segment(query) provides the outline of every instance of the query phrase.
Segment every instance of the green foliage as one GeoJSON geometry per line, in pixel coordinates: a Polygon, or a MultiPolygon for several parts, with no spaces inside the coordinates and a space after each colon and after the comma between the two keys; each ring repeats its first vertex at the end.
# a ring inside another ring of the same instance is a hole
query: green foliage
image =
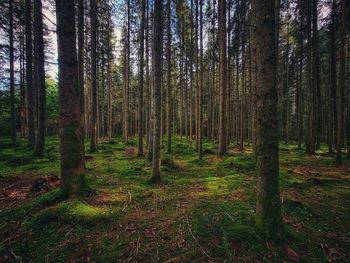
{"type": "Polygon", "coordinates": [[[46,108],[47,126],[48,134],[56,134],[58,131],[58,123],[59,111],[58,90],[58,85],[56,81],[50,78],[49,78],[47,79],[46,80],[46,108]]]}
{"type": "MultiPolygon", "coordinates": [[[[47,128],[48,134],[52,135],[57,134],[58,128],[58,116],[59,112],[58,91],[58,86],[56,81],[49,77],[46,81],[46,106],[47,128]]],[[[0,90],[0,135],[9,135],[11,131],[11,125],[10,127],[11,122],[10,109],[10,95],[8,90],[0,90]]],[[[16,122],[17,127],[19,127],[20,123],[19,98],[19,94],[16,94],[15,98],[15,102],[16,122]]]]}

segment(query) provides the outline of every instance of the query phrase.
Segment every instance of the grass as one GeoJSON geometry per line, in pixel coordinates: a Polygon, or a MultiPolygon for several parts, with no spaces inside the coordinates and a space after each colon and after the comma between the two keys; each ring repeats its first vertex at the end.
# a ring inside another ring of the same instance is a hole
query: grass
{"type": "MultiPolygon", "coordinates": [[[[326,154],[326,148],[322,147],[313,158],[307,156],[293,144],[281,146],[280,159],[280,176],[283,217],[290,236],[283,244],[275,245],[263,239],[255,228],[255,209],[256,181],[250,149],[243,153],[232,150],[222,159],[215,156],[216,150],[211,142],[204,141],[205,155],[200,161],[193,147],[186,139],[174,138],[172,154],[162,155],[162,184],[150,185],[151,167],[147,160],[125,153],[126,148],[135,147],[137,141],[133,139],[126,144],[119,137],[98,145],[98,152],[90,155],[86,163],[88,184],[97,193],[92,197],[65,199],[58,188],[37,196],[29,196],[21,201],[7,206],[0,211],[0,261],[46,262],[51,261],[58,262],[95,260],[99,262],[134,261],[152,262],[171,260],[175,262],[205,262],[209,261],[228,262],[326,262],[330,261],[341,262],[350,257],[350,201],[349,161],[341,166],[334,166],[334,156],[326,154]]],[[[0,182],[9,178],[35,178],[48,175],[59,175],[58,138],[48,138],[44,158],[33,158],[24,140],[20,140],[14,147],[5,137],[0,142],[0,182]]]]}

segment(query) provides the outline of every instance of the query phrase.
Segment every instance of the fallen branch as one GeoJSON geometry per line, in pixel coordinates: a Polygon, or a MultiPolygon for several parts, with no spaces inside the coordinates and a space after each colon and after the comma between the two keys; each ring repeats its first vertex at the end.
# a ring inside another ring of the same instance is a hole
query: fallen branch
{"type": "Polygon", "coordinates": [[[127,203],[125,203],[123,208],[122,211],[124,211],[132,201],[132,196],[130,192],[131,191],[128,191],[129,199],[127,203]]]}
{"type": "Polygon", "coordinates": [[[128,191],[129,197],[129,202],[128,203],[130,204],[132,200],[132,196],[130,192],[131,191],[128,191]]]}

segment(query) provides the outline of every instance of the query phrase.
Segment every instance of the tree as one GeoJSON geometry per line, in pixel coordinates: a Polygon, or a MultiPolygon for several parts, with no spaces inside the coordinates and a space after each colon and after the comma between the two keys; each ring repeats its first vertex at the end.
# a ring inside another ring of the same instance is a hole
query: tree
{"type": "Polygon", "coordinates": [[[226,154],[227,149],[226,130],[226,91],[227,87],[226,68],[227,64],[226,59],[226,0],[223,0],[218,2],[219,22],[219,38],[220,60],[219,66],[220,80],[220,95],[219,108],[220,106],[219,115],[219,148],[218,152],[220,156],[226,154]]]}
{"type": "Polygon", "coordinates": [[[10,66],[10,101],[11,107],[10,105],[11,111],[11,133],[12,141],[16,143],[16,124],[15,103],[15,97],[14,76],[14,45],[13,47],[14,38],[13,19],[14,21],[13,12],[13,0],[9,0],[9,25],[10,23],[9,30],[9,46],[10,66]]]}
{"type": "Polygon", "coordinates": [[[278,141],[277,95],[276,82],[276,64],[277,60],[275,35],[275,9],[274,0],[263,1],[253,0],[252,5],[253,12],[255,13],[257,22],[255,29],[257,48],[257,109],[256,132],[257,137],[256,148],[256,172],[258,177],[257,190],[257,205],[256,209],[257,215],[257,224],[267,236],[268,238],[272,238],[276,237],[282,233],[283,227],[281,212],[281,206],[279,188],[279,164],[278,141]]]}
{"type": "Polygon", "coordinates": [[[337,85],[336,80],[337,76],[336,71],[337,73],[336,50],[336,35],[335,37],[336,25],[335,21],[336,13],[336,0],[332,0],[332,8],[331,15],[329,47],[330,51],[330,77],[329,104],[329,143],[328,141],[329,147],[329,152],[333,154],[333,145],[336,145],[337,127],[337,122],[336,95],[337,85]]]}
{"type": "Polygon", "coordinates": [[[161,67],[162,51],[162,40],[163,36],[162,29],[162,0],[154,0],[153,23],[153,67],[154,89],[154,105],[153,116],[154,114],[153,123],[153,149],[152,172],[152,176],[151,181],[156,182],[160,182],[160,141],[161,119],[161,91],[162,71],[161,67]]]}
{"type": "Polygon", "coordinates": [[[202,133],[203,133],[202,129],[203,121],[203,105],[202,107],[203,101],[203,75],[204,71],[203,64],[203,12],[202,8],[203,4],[203,0],[200,0],[200,82],[198,95],[199,99],[198,104],[198,112],[199,110],[198,119],[199,117],[198,124],[199,122],[198,129],[198,149],[199,159],[201,160],[203,157],[202,133]]]}
{"type": "Polygon", "coordinates": [[[123,102],[123,135],[124,141],[128,141],[129,133],[129,88],[130,68],[129,70],[130,62],[130,0],[127,0],[127,17],[126,34],[124,46],[124,81],[123,102]]]}
{"type": "Polygon", "coordinates": [[[61,188],[68,194],[73,194],[81,190],[84,183],[84,158],[81,146],[82,136],[80,98],[78,66],[76,47],[76,34],[74,8],[74,1],[66,0],[56,0],[57,31],[58,43],[59,89],[60,115],[60,143],[61,165],[61,188]]]}
{"type": "Polygon", "coordinates": [[[38,128],[35,147],[34,151],[34,155],[42,157],[45,143],[46,121],[46,99],[45,76],[45,64],[44,47],[43,26],[42,9],[42,5],[41,0],[34,0],[34,47],[36,56],[35,60],[36,89],[38,97],[38,128]]]}
{"type": "Polygon", "coordinates": [[[91,118],[90,151],[93,152],[97,151],[97,94],[97,39],[97,29],[98,25],[97,16],[97,8],[98,8],[96,0],[90,0],[90,9],[91,31],[91,91],[92,89],[91,96],[92,114],[91,118]]]}
{"type": "Polygon", "coordinates": [[[171,37],[172,39],[171,30],[171,0],[167,0],[167,89],[168,87],[167,94],[167,153],[171,153],[171,149],[172,139],[171,140],[172,132],[172,99],[171,78],[171,37]]]}
{"type": "Polygon", "coordinates": [[[143,156],[143,129],[144,125],[143,110],[143,99],[144,69],[144,40],[145,18],[145,0],[141,0],[141,16],[140,35],[139,39],[140,43],[139,54],[139,84],[138,111],[138,115],[139,119],[138,126],[138,156],[143,156]]]}
{"type": "Polygon", "coordinates": [[[78,71],[79,91],[81,115],[82,131],[82,143],[81,147],[82,147],[83,154],[85,154],[85,148],[84,144],[85,136],[84,130],[85,124],[85,120],[84,116],[85,112],[84,110],[85,106],[84,99],[84,49],[84,0],[78,0],[78,27],[77,25],[78,33],[78,71]]]}
{"type": "Polygon", "coordinates": [[[343,139],[344,105],[344,101],[345,79],[345,59],[346,35],[347,14],[346,5],[347,5],[345,0],[343,0],[341,4],[341,16],[339,32],[339,64],[338,83],[336,91],[337,118],[337,129],[336,152],[336,161],[338,164],[342,163],[342,149],[343,139]]]}
{"type": "Polygon", "coordinates": [[[31,0],[26,0],[25,7],[25,39],[26,45],[25,43],[26,51],[26,86],[27,96],[28,126],[28,143],[33,149],[35,144],[35,135],[34,112],[34,106],[33,89],[32,66],[32,14],[31,10],[32,10],[31,0]]]}

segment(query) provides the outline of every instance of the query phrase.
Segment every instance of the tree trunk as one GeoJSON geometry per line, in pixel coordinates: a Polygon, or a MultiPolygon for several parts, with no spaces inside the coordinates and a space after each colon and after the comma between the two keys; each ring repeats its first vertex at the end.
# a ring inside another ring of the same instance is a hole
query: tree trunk
{"type": "Polygon", "coordinates": [[[337,119],[336,96],[337,85],[336,81],[337,77],[336,74],[337,70],[336,53],[336,42],[335,29],[336,23],[335,25],[336,9],[336,0],[332,0],[332,4],[331,22],[330,27],[330,41],[329,45],[330,53],[330,87],[329,95],[330,93],[329,100],[329,140],[329,152],[333,154],[333,146],[336,145],[337,128],[337,124],[336,119],[337,119]]]}
{"type": "Polygon", "coordinates": [[[299,46],[300,50],[299,55],[299,82],[296,94],[296,101],[297,101],[296,105],[297,121],[298,143],[298,149],[301,149],[302,135],[303,126],[302,117],[302,100],[303,68],[303,43],[304,17],[303,0],[299,0],[300,25],[299,30],[300,30],[299,34],[299,46]]]}
{"type": "Polygon", "coordinates": [[[171,108],[172,102],[172,97],[171,76],[171,25],[171,0],[167,0],[167,89],[168,87],[167,96],[167,153],[171,153],[172,135],[172,106],[171,108]]]}
{"type": "Polygon", "coordinates": [[[143,122],[144,124],[143,115],[143,94],[144,72],[144,39],[145,17],[145,0],[141,0],[141,16],[140,35],[139,39],[140,43],[139,56],[139,87],[138,108],[138,115],[139,119],[138,126],[138,156],[143,156],[143,122]]]}
{"type": "Polygon", "coordinates": [[[79,77],[76,49],[76,39],[74,11],[74,1],[66,0],[56,0],[57,31],[58,43],[59,81],[60,122],[60,143],[61,165],[61,188],[68,194],[79,192],[84,185],[84,158],[81,146],[82,140],[82,134],[80,100],[80,93],[78,81],[79,77]]]}
{"type": "Polygon", "coordinates": [[[32,55],[32,13],[32,9],[31,0],[26,0],[25,7],[25,38],[26,45],[25,43],[26,49],[26,81],[27,99],[27,103],[28,119],[27,123],[28,127],[28,143],[31,148],[34,148],[35,142],[35,128],[34,109],[33,86],[32,55]]]}
{"type": "Polygon", "coordinates": [[[318,40],[318,35],[317,16],[317,12],[318,0],[313,0],[312,7],[312,29],[313,33],[312,34],[312,76],[311,97],[312,101],[311,102],[311,107],[312,107],[311,111],[310,132],[311,133],[310,138],[310,149],[308,153],[314,155],[316,150],[317,141],[318,133],[318,110],[319,76],[319,63],[318,40]]]}
{"type": "Polygon", "coordinates": [[[124,81],[123,102],[123,135],[124,141],[128,141],[129,133],[129,77],[130,51],[130,0],[127,0],[127,26],[126,30],[125,49],[124,70],[124,81]]]}
{"type": "Polygon", "coordinates": [[[45,75],[45,68],[44,45],[43,30],[42,9],[42,5],[41,0],[34,0],[34,29],[34,47],[36,50],[36,71],[35,73],[37,78],[36,80],[36,84],[38,95],[38,128],[35,148],[34,155],[39,156],[43,155],[44,146],[45,142],[46,122],[46,98],[45,75]]]}
{"type": "Polygon", "coordinates": [[[311,1],[307,1],[306,5],[307,15],[307,27],[306,31],[307,35],[307,48],[306,52],[307,60],[307,95],[307,99],[306,103],[308,115],[307,116],[306,125],[305,152],[308,154],[312,154],[312,141],[311,143],[312,134],[311,129],[312,129],[311,125],[312,121],[312,107],[310,108],[312,104],[312,69],[312,8],[311,1]]]}
{"type": "Polygon", "coordinates": [[[91,124],[90,152],[94,152],[97,151],[97,144],[96,146],[97,140],[97,51],[96,53],[97,47],[97,7],[98,9],[96,0],[90,0],[90,9],[91,31],[91,105],[92,109],[91,124]]]}
{"type": "Polygon", "coordinates": [[[339,32],[339,64],[338,83],[336,93],[337,115],[337,134],[336,157],[336,161],[338,164],[342,163],[342,150],[343,139],[344,105],[344,101],[345,79],[345,54],[346,36],[345,31],[346,33],[346,19],[347,15],[346,10],[346,2],[347,1],[343,0],[341,6],[341,16],[339,32]]]}
{"type": "Polygon", "coordinates": [[[16,122],[15,105],[15,101],[14,72],[14,49],[13,44],[14,40],[13,31],[13,0],[10,0],[9,3],[9,33],[9,45],[10,45],[9,49],[10,63],[10,98],[11,118],[11,137],[13,142],[16,142],[17,138],[16,133],[16,122]]]}
{"type": "MultiPolygon", "coordinates": [[[[26,96],[24,78],[25,78],[24,73],[25,75],[24,64],[24,39],[23,28],[23,24],[21,24],[20,31],[20,48],[19,46],[20,52],[20,102],[20,107],[19,105],[21,123],[20,128],[21,132],[21,136],[24,137],[26,133],[26,111],[25,102],[26,96]]],[[[21,8],[23,8],[23,4],[21,4],[21,8]]]]}
{"type": "Polygon", "coordinates": [[[80,104],[81,115],[82,135],[81,145],[83,156],[85,153],[85,148],[84,144],[85,138],[85,134],[84,129],[85,125],[84,110],[85,106],[84,99],[84,48],[84,0],[78,0],[78,73],[80,104]]]}
{"type": "Polygon", "coordinates": [[[162,27],[162,0],[155,0],[154,3],[153,26],[154,31],[153,36],[153,63],[154,85],[154,113],[153,148],[152,173],[151,181],[156,182],[160,182],[160,147],[161,113],[161,93],[162,71],[161,65],[162,53],[162,40],[163,36],[162,27]]]}
{"type": "Polygon", "coordinates": [[[257,192],[257,224],[268,238],[278,239],[282,233],[283,228],[279,188],[278,126],[277,105],[276,70],[277,55],[276,52],[275,15],[274,0],[263,1],[253,0],[252,4],[256,17],[257,24],[256,28],[257,58],[257,131],[256,158],[256,172],[258,177],[257,192]]]}
{"type": "Polygon", "coordinates": [[[219,147],[218,152],[219,156],[225,155],[227,150],[226,129],[226,111],[225,113],[226,107],[226,88],[227,90],[226,68],[227,64],[226,59],[226,0],[222,0],[218,2],[219,20],[219,37],[220,59],[220,65],[219,63],[220,69],[220,95],[219,108],[220,106],[219,115],[219,147]]]}
{"type": "Polygon", "coordinates": [[[203,75],[204,71],[203,62],[203,12],[202,8],[203,4],[203,0],[200,0],[200,11],[199,9],[200,15],[200,81],[198,99],[198,108],[199,112],[198,117],[199,117],[198,124],[198,154],[200,161],[203,157],[203,151],[202,140],[203,132],[202,128],[203,122],[203,105],[202,107],[203,101],[203,75]]]}

